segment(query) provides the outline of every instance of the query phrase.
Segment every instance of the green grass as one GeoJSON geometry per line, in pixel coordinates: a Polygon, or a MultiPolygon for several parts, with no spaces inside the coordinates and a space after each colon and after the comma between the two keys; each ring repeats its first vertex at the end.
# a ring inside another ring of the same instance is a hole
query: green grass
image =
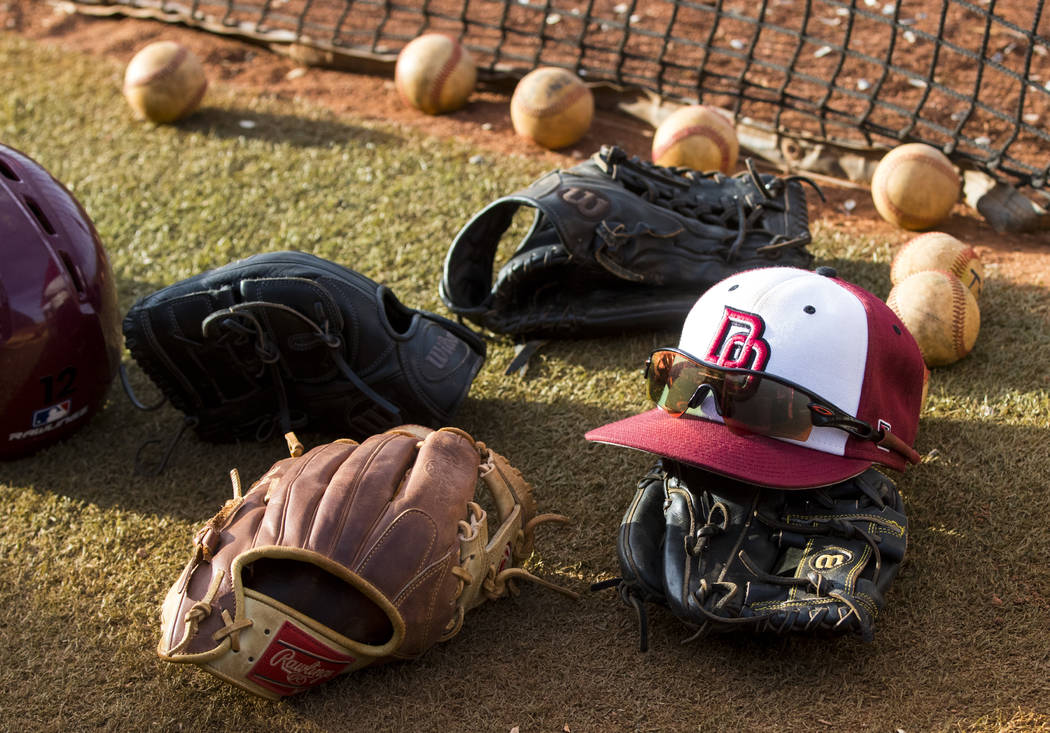
{"type": "MultiPolygon", "coordinates": [[[[650,653],[639,655],[633,614],[609,594],[585,594],[577,604],[538,588],[473,611],[462,634],[415,662],[362,671],[279,705],[256,699],[194,669],[165,664],[155,657],[158,604],[187,557],[192,533],[229,495],[227,471],[236,465],[248,481],[281,456],[281,444],[215,446],[185,436],[168,471],[148,480],[130,473],[141,440],[170,434],[180,420],[176,412],[138,413],[115,385],[105,409],[82,432],[34,457],[0,464],[0,730],[482,730],[561,731],[735,729],[938,730],[1050,729],[1050,531],[1044,511],[1050,479],[1047,427],[1050,420],[1050,292],[993,276],[982,297],[982,331],[974,354],[934,373],[917,445],[925,461],[899,478],[911,522],[909,553],[870,646],[848,639],[718,637],[682,646],[686,632],[672,617],[653,610],[650,653]]],[[[457,230],[483,205],[540,175],[537,161],[503,157],[302,106],[213,87],[203,111],[181,125],[159,127],[133,122],[119,94],[120,68],[0,33],[0,68],[5,69],[0,111],[0,140],[30,154],[70,187],[90,213],[108,248],[123,306],[164,285],[254,252],[302,248],[386,282],[406,304],[446,314],[436,292],[444,256],[457,230]]],[[[457,424],[505,454],[535,484],[541,509],[571,515],[572,528],[540,530],[535,569],[584,591],[590,582],[618,574],[614,534],[647,456],[583,441],[585,430],[646,408],[637,372],[648,349],[674,341],[676,333],[658,333],[552,344],[538,354],[525,378],[502,376],[513,348],[496,341],[457,424]]],[[[854,238],[818,226],[814,254],[848,278],[885,297],[891,249],[885,243],[854,238]]]]}

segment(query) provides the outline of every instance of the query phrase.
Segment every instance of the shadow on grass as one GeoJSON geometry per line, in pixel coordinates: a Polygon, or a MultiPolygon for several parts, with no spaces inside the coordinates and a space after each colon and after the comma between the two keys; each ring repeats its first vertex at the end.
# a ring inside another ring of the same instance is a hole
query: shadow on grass
{"type": "Polygon", "coordinates": [[[864,288],[883,299],[887,296],[890,288],[890,269],[889,264],[861,260],[832,257],[821,257],[814,261],[814,267],[825,266],[832,267],[840,278],[864,288]]]}
{"type": "MultiPolygon", "coordinates": [[[[648,460],[643,453],[588,443],[582,436],[587,430],[630,415],[642,392],[641,366],[652,347],[676,343],[678,334],[671,331],[612,338],[549,343],[526,376],[501,376],[507,349],[492,350],[484,385],[477,385],[453,422],[507,456],[547,497],[570,496],[569,507],[575,514],[594,512],[585,501],[614,494],[612,513],[603,517],[602,527],[613,521],[648,460]]],[[[975,352],[954,365],[932,372],[929,402],[935,406],[921,421],[917,447],[932,463],[910,470],[903,479],[902,490],[916,501],[915,510],[941,516],[949,506],[960,512],[970,511],[982,492],[1006,486],[1031,493],[1050,473],[1044,457],[1040,472],[1028,467],[1045,455],[1045,430],[1024,426],[1025,416],[1046,411],[1050,378],[1043,370],[1027,368],[1050,360],[1050,334],[1044,326],[1049,297],[1046,291],[991,282],[986,290],[987,314],[975,352]],[[920,497],[945,493],[941,503],[925,507],[920,497]],[[959,412],[985,401],[976,414],[959,412]]],[[[265,443],[208,444],[187,431],[174,450],[168,469],[159,477],[144,478],[132,474],[136,453],[146,439],[161,441],[147,450],[155,461],[182,424],[182,415],[168,405],[152,413],[134,409],[117,380],[111,388],[107,405],[85,428],[64,442],[26,459],[0,463],[0,483],[55,493],[103,505],[194,520],[210,516],[230,494],[228,471],[237,466],[246,485],[287,452],[279,436],[265,443]]],[[[133,386],[143,401],[152,402],[159,393],[125,356],[133,386]]],[[[845,263],[868,278],[880,275],[884,265],[845,263]]],[[[303,435],[299,436],[307,446],[343,436],[303,435]]]]}
{"type": "MultiPolygon", "coordinates": [[[[287,446],[279,434],[263,442],[208,443],[187,429],[174,446],[166,468],[158,475],[140,475],[134,471],[138,453],[145,464],[156,465],[182,427],[183,415],[166,403],[156,410],[147,413],[132,406],[118,380],[111,387],[106,406],[85,427],[68,438],[33,455],[13,461],[0,462],[0,484],[54,493],[105,507],[192,520],[205,520],[232,495],[228,471],[237,467],[246,488],[276,461],[287,457],[287,446]]],[[[530,480],[546,484],[552,460],[569,467],[567,451],[587,450],[582,435],[587,428],[625,416],[621,412],[566,404],[556,408],[545,404],[509,401],[494,406],[492,400],[467,400],[453,423],[507,456],[530,480]]],[[[132,373],[129,377],[141,400],[148,403],[160,394],[145,379],[132,373]]],[[[296,433],[307,449],[344,436],[332,434],[303,431],[296,433]]]]}
{"type": "Polygon", "coordinates": [[[326,148],[350,142],[365,144],[387,145],[397,140],[397,137],[381,130],[328,119],[315,119],[293,114],[285,114],[244,108],[204,107],[191,116],[174,124],[180,129],[187,132],[196,132],[220,138],[259,140],[305,148],[313,147],[326,148]]]}

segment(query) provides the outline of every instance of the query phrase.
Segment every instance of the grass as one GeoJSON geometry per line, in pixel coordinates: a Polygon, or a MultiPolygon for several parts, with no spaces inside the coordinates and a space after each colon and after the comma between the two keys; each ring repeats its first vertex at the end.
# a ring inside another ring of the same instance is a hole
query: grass
{"type": "MultiPolygon", "coordinates": [[[[157,661],[158,604],[186,558],[193,530],[228,498],[228,468],[256,477],[281,455],[281,444],[214,446],[185,437],[168,472],[147,480],[130,473],[136,448],[145,437],[169,434],[180,420],[175,411],[135,412],[116,385],[103,412],[74,437],[31,458],[0,464],[0,730],[445,730],[449,731],[764,730],[1050,730],[1050,533],[1044,513],[1050,464],[1046,443],[1050,411],[1050,291],[992,276],[985,291],[981,336],[972,356],[934,373],[917,444],[925,462],[900,478],[911,522],[910,550],[871,645],[848,639],[718,637],[682,646],[685,630],[669,615],[653,610],[649,653],[639,655],[633,615],[610,594],[587,594],[577,604],[538,588],[472,612],[462,633],[415,662],[365,670],[278,705],[255,699],[197,670],[157,661]]],[[[445,313],[436,291],[443,259],[454,234],[481,206],[539,176],[538,162],[510,157],[476,162],[476,150],[294,104],[213,88],[203,111],[179,126],[155,127],[131,121],[119,93],[121,68],[0,33],[0,68],[7,70],[0,107],[0,140],[30,154],[73,189],[99,228],[113,264],[123,308],[163,285],[254,252],[299,248],[342,263],[387,284],[409,305],[445,313]]],[[[535,570],[578,588],[617,574],[615,532],[647,456],[583,441],[585,430],[645,408],[637,371],[649,348],[675,341],[673,332],[552,344],[538,354],[525,378],[502,376],[513,348],[496,341],[457,423],[505,454],[536,486],[541,509],[571,515],[572,528],[540,530],[535,570]]],[[[844,276],[883,296],[889,291],[889,247],[817,226],[814,253],[844,276]]]]}

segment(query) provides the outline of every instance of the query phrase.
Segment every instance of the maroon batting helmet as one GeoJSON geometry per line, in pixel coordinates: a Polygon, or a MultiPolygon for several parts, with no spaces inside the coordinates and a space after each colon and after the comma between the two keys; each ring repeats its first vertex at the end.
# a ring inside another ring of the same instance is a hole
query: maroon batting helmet
{"type": "Polygon", "coordinates": [[[115,284],[107,257],[91,220],[73,195],[32,158],[0,143],[0,460],[25,455],[58,441],[83,426],[101,406],[118,367],[121,354],[121,333],[115,284]]]}

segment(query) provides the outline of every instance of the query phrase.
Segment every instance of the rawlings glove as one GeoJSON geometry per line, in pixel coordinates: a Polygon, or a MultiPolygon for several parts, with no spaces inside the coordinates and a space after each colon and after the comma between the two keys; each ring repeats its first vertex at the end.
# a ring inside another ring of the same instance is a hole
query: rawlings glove
{"type": "Polygon", "coordinates": [[[753,169],[734,177],[660,166],[629,156],[619,147],[604,147],[590,159],[570,169],[552,171],[523,190],[493,202],[470,220],[454,239],[445,261],[439,295],[452,312],[494,332],[532,340],[680,327],[699,294],[718,281],[741,270],[778,265],[808,268],[813,258],[806,248],[811,238],[802,179],[760,175],[753,169]],[[493,281],[494,258],[501,238],[510,227],[516,211],[522,206],[536,209],[532,226],[493,281]]]}
{"type": "Polygon", "coordinates": [[[378,663],[414,658],[459,632],[467,612],[484,601],[517,592],[515,582],[525,578],[576,596],[529,573],[520,566],[532,551],[534,529],[543,521],[568,521],[559,515],[537,515],[530,484],[498,454],[459,429],[403,426],[356,443],[343,439],[277,462],[242,496],[236,471],[232,472],[234,497],[195,535],[191,559],[167,595],[161,614],[162,634],[157,653],[166,661],[194,664],[231,683],[263,697],[274,698],[297,693],[342,673],[378,663]],[[497,516],[491,536],[488,515],[480,502],[491,504],[497,516]]]}
{"type": "Polygon", "coordinates": [[[893,482],[874,468],[839,484],[807,490],[780,490],[742,483],[672,461],[662,460],[639,482],[636,494],[619,527],[618,549],[622,578],[597,584],[596,588],[616,585],[623,600],[634,608],[639,617],[642,649],[647,647],[645,603],[664,605],[699,636],[708,631],[750,630],[754,631],[854,633],[872,641],[875,621],[885,604],[884,597],[904,558],[907,541],[907,521],[902,500],[893,482]]]}
{"type": "Polygon", "coordinates": [[[246,438],[264,440],[278,430],[282,435],[301,428],[325,431],[358,439],[407,422],[436,427],[448,423],[486,358],[484,341],[466,327],[437,315],[403,306],[388,288],[337,264],[299,251],[258,254],[176,283],[137,301],[122,323],[127,347],[136,362],[204,440],[223,441],[246,438]]]}

